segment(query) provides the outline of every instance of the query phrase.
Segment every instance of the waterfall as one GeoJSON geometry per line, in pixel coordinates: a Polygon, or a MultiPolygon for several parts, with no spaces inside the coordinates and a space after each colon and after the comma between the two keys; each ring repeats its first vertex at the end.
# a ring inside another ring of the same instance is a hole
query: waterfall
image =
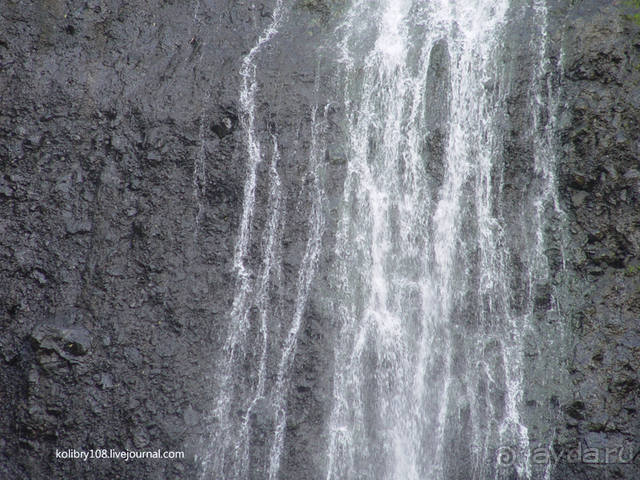
{"type": "Polygon", "coordinates": [[[210,420],[215,426],[207,445],[203,461],[202,478],[247,478],[249,470],[250,454],[250,417],[253,410],[266,393],[266,378],[269,332],[267,317],[273,312],[269,300],[269,284],[273,277],[278,275],[277,254],[277,239],[280,233],[282,202],[281,182],[278,171],[280,153],[276,136],[272,136],[272,147],[269,174],[268,218],[263,236],[262,264],[254,282],[255,275],[247,261],[253,226],[258,168],[263,160],[264,154],[256,127],[256,106],[257,76],[255,60],[260,51],[276,34],[285,12],[282,0],[277,2],[272,20],[255,45],[243,59],[241,70],[242,81],[240,95],[241,119],[245,140],[247,160],[247,175],[244,188],[244,199],[239,234],[234,253],[234,268],[238,278],[234,302],[230,316],[230,326],[224,346],[222,362],[215,384],[218,394],[217,405],[210,420]],[[256,378],[249,379],[250,386],[244,391],[236,383],[239,365],[245,362],[252,349],[257,349],[258,353],[256,378]],[[250,313],[253,306],[259,310],[259,334],[250,339],[250,313]],[[240,418],[231,411],[239,408],[242,413],[240,418]]]}
{"type": "MultiPolygon", "coordinates": [[[[563,220],[555,179],[555,112],[559,107],[549,52],[548,13],[545,0],[516,5],[507,0],[353,0],[342,14],[332,48],[342,132],[341,148],[346,153],[345,178],[338,213],[335,244],[320,293],[331,312],[333,372],[325,435],[316,445],[324,461],[326,479],[471,480],[548,478],[550,470],[536,471],[530,462],[531,439],[553,441],[543,432],[531,428],[523,406],[527,390],[525,378],[533,368],[524,350],[541,331],[535,322],[541,306],[559,316],[551,285],[554,273],[548,258],[549,232],[563,220]],[[531,57],[524,102],[513,93],[523,89],[510,43],[520,27],[524,32],[517,44],[531,57]]],[[[280,166],[287,158],[277,133],[264,134],[258,127],[258,57],[265,45],[274,42],[292,4],[277,0],[269,24],[242,62],[239,102],[246,166],[243,204],[234,257],[236,291],[214,384],[217,402],[207,422],[212,428],[203,448],[202,479],[287,478],[280,465],[286,448],[287,400],[304,314],[314,285],[327,222],[322,162],[327,148],[328,107],[318,102],[311,111],[307,161],[301,183],[308,235],[295,278],[294,301],[288,307],[273,301],[285,275],[283,238],[287,227],[286,194],[280,166]],[[257,206],[258,184],[269,189],[263,206],[257,206]]],[[[194,188],[205,179],[202,155],[194,170],[194,188]]],[[[549,327],[546,346],[562,335],[561,328],[549,327]]]]}
{"type": "Polygon", "coordinates": [[[549,210],[560,216],[554,173],[552,130],[548,104],[547,11],[543,1],[520,7],[531,34],[530,50],[539,57],[531,76],[529,113],[532,153],[524,167],[532,174],[518,195],[504,181],[506,170],[513,161],[505,150],[512,73],[506,64],[507,23],[518,16],[507,0],[443,0],[437,1],[383,0],[375,2],[354,1],[339,31],[348,164],[336,250],[335,313],[340,330],[336,338],[333,407],[328,424],[327,479],[360,479],[531,478],[529,431],[523,416],[524,337],[531,333],[536,285],[548,280],[545,232],[549,210]]]}
{"type": "Polygon", "coordinates": [[[282,155],[277,133],[269,133],[271,147],[268,152],[263,146],[262,133],[257,126],[258,83],[257,58],[263,48],[276,37],[289,9],[288,3],[278,0],[271,15],[271,21],[242,62],[240,72],[242,79],[239,99],[246,157],[246,174],[243,205],[233,264],[237,279],[235,297],[229,317],[229,326],[214,386],[217,396],[217,404],[208,421],[213,428],[205,441],[201,478],[230,479],[261,478],[278,479],[287,419],[287,397],[291,375],[290,371],[296,355],[297,340],[310,289],[315,275],[324,231],[324,198],[321,159],[325,149],[326,108],[314,107],[311,113],[311,137],[303,183],[309,189],[303,197],[308,205],[308,236],[295,281],[296,289],[292,310],[272,301],[284,284],[283,237],[286,213],[285,196],[279,171],[282,155]],[[269,191],[264,209],[258,210],[257,192],[261,163],[270,158],[266,183],[269,191]],[[266,221],[263,227],[253,219],[258,215],[266,215],[266,221]],[[260,258],[256,259],[252,244],[260,244],[260,258]]]}

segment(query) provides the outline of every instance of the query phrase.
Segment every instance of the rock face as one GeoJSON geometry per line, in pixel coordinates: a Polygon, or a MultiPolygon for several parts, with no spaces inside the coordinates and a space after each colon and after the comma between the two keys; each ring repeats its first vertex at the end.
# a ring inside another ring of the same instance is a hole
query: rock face
{"type": "Polygon", "coordinates": [[[232,295],[231,259],[241,203],[243,170],[236,109],[239,60],[256,35],[264,16],[251,2],[216,2],[216,6],[179,2],[4,2],[0,11],[0,165],[0,256],[1,386],[0,478],[196,478],[197,462],[193,461],[204,429],[200,418],[214,398],[206,379],[214,365],[210,362],[232,295]],[[55,451],[100,449],[185,450],[185,460],[86,461],[56,459],[55,451]]]}
{"type": "Polygon", "coordinates": [[[558,133],[561,147],[560,186],[563,195],[569,231],[568,253],[571,282],[564,300],[566,319],[571,332],[572,347],[568,370],[571,382],[567,387],[572,397],[563,408],[563,416],[558,425],[558,448],[563,450],[595,448],[600,452],[599,465],[582,462],[561,461],[556,478],[587,479],[612,478],[638,478],[640,474],[637,455],[640,426],[638,414],[640,385],[640,276],[636,267],[640,262],[640,179],[637,174],[640,163],[640,34],[637,26],[624,17],[622,5],[583,0],[561,9],[563,15],[558,31],[564,52],[564,103],[558,133]],[[603,460],[605,448],[618,449],[608,462],[603,460]]]}
{"type": "MultiPolygon", "coordinates": [[[[270,19],[274,3],[243,0],[204,2],[151,1],[140,4],[113,1],[21,2],[6,0],[0,10],[0,386],[0,478],[197,478],[203,439],[211,425],[206,417],[215,399],[209,380],[215,370],[234,293],[233,251],[242,211],[245,149],[238,102],[240,63],[270,19]],[[56,450],[112,449],[185,451],[183,460],[83,461],[56,458],[56,450]]],[[[556,450],[567,452],[575,448],[625,448],[623,461],[638,450],[640,367],[640,32],[621,15],[621,7],[596,0],[580,0],[553,4],[552,35],[556,56],[563,55],[558,181],[567,218],[566,269],[555,285],[572,347],[564,394],[547,399],[559,413],[556,450]]],[[[280,167],[286,199],[286,269],[295,273],[307,238],[302,182],[312,107],[333,94],[329,68],[319,60],[318,46],[328,42],[330,15],[340,2],[297,2],[273,49],[261,57],[257,131],[266,142],[277,131],[285,162],[280,167]]],[[[330,264],[335,221],[329,213],[317,276],[303,320],[289,396],[289,422],[280,476],[289,479],[321,477],[323,430],[331,389],[331,321],[325,314],[322,279],[330,264]]],[[[560,460],[553,477],[560,479],[640,478],[637,457],[634,463],[610,462],[606,466],[560,460]]],[[[340,111],[328,112],[326,188],[328,214],[339,202],[345,163],[336,141],[340,111]]],[[[258,184],[256,223],[262,222],[267,196],[258,184]]],[[[291,305],[296,289],[291,282],[283,287],[281,304],[291,305]]],[[[266,406],[254,419],[258,433],[269,416],[266,406]]],[[[448,60],[444,55],[434,64],[433,83],[448,60]]],[[[552,295],[541,287],[539,306],[543,311],[552,295]]],[[[514,171],[510,182],[515,186],[527,173],[514,171]]],[[[524,147],[516,134],[511,145],[516,153],[524,147]]],[[[434,149],[441,140],[434,124],[434,149]]],[[[252,248],[258,252],[261,238],[254,238],[252,248]]]]}

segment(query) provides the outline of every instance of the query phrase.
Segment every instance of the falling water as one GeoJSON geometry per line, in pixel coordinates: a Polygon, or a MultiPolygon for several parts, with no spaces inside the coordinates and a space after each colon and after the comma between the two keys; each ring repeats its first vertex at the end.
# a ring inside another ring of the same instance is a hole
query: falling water
{"type": "Polygon", "coordinates": [[[448,479],[531,478],[529,431],[522,416],[525,332],[530,330],[537,284],[549,277],[545,248],[545,216],[550,208],[560,214],[555,186],[550,120],[542,120],[548,112],[546,37],[547,10],[541,0],[526,8],[524,19],[532,27],[531,51],[541,53],[531,81],[529,110],[533,151],[523,168],[531,170],[530,182],[515,196],[503,182],[510,161],[504,148],[512,73],[504,55],[510,10],[508,0],[382,0],[377,2],[355,1],[340,28],[348,165],[337,244],[335,315],[339,330],[335,349],[334,402],[328,429],[327,479],[448,479]]]}
{"type": "Polygon", "coordinates": [[[286,2],[278,0],[271,15],[272,21],[243,60],[240,72],[242,77],[240,96],[241,115],[247,164],[243,206],[234,258],[234,268],[237,275],[236,293],[229,317],[229,328],[216,381],[217,404],[209,423],[213,425],[202,463],[202,479],[278,478],[287,418],[287,398],[292,364],[295,358],[298,336],[311,285],[315,274],[324,230],[322,173],[320,161],[324,148],[325,110],[318,116],[318,106],[311,113],[311,138],[304,182],[308,191],[304,197],[309,205],[308,222],[308,238],[295,283],[297,287],[293,308],[290,312],[285,306],[273,304],[272,299],[283,284],[283,230],[285,223],[285,202],[279,170],[282,156],[276,133],[270,135],[271,145],[270,152],[264,152],[260,132],[256,126],[258,85],[256,60],[262,49],[276,36],[288,10],[286,2]],[[254,219],[257,207],[256,194],[260,166],[266,158],[270,158],[266,184],[269,189],[265,210],[259,212],[268,218],[261,231],[254,219]],[[260,265],[256,270],[251,247],[255,235],[261,235],[260,265]],[[270,437],[256,445],[256,436],[266,435],[270,437]],[[264,423],[254,430],[256,418],[264,423]]]}
{"type": "Polygon", "coordinates": [[[279,234],[281,209],[281,184],[278,172],[279,150],[276,136],[272,138],[273,145],[269,173],[269,216],[264,234],[263,262],[256,282],[252,281],[253,273],[247,262],[256,198],[257,171],[264,155],[259,137],[256,130],[256,112],[255,99],[257,87],[256,57],[264,46],[276,35],[284,13],[283,3],[279,0],[273,13],[272,21],[243,60],[241,68],[242,83],[240,92],[241,118],[247,154],[247,175],[244,188],[244,198],[239,235],[236,245],[233,264],[238,279],[234,301],[230,316],[230,325],[216,384],[218,395],[217,405],[211,419],[215,425],[204,454],[202,478],[247,478],[249,465],[249,417],[256,404],[265,394],[266,357],[268,346],[268,334],[267,317],[271,312],[268,287],[272,277],[278,274],[276,262],[276,239],[279,234]],[[238,392],[235,383],[238,364],[244,363],[248,350],[255,347],[260,351],[257,372],[257,381],[248,392],[238,392]],[[256,345],[247,344],[250,325],[250,310],[254,303],[260,312],[259,325],[259,335],[254,338],[256,345]],[[232,411],[240,407],[243,413],[240,420],[232,411]]]}
{"type": "MultiPolygon", "coordinates": [[[[553,276],[548,254],[550,224],[563,222],[555,181],[554,129],[558,95],[552,81],[546,0],[514,4],[507,0],[353,0],[337,30],[336,82],[341,92],[343,146],[348,158],[332,263],[325,292],[334,324],[332,399],[326,424],[325,477],[331,479],[473,480],[538,478],[530,462],[531,438],[540,439],[540,432],[530,428],[523,406],[527,390],[525,377],[532,368],[525,355],[526,344],[540,332],[534,321],[547,291],[547,313],[556,308],[550,287],[553,276]],[[518,42],[531,58],[527,99],[514,107],[513,91],[522,88],[509,42],[518,42]],[[515,152],[508,147],[514,135],[529,146],[515,152]],[[516,40],[510,30],[523,27],[527,33],[516,40]],[[519,185],[513,171],[520,169],[523,180],[519,185]]],[[[241,63],[240,115],[247,161],[243,206],[234,258],[237,285],[227,335],[215,383],[217,403],[209,421],[213,428],[204,451],[202,479],[280,478],[286,439],[287,399],[303,316],[315,277],[326,223],[322,160],[326,149],[327,107],[315,106],[311,113],[308,161],[301,187],[305,192],[308,235],[296,277],[294,303],[287,308],[274,302],[276,289],[283,284],[283,238],[286,227],[285,195],[279,166],[285,159],[277,134],[262,135],[257,127],[257,58],[265,45],[275,40],[291,3],[277,0],[271,22],[241,63]],[[262,228],[254,219],[258,184],[268,185],[262,228]]],[[[205,177],[195,169],[194,184],[205,177]]]]}

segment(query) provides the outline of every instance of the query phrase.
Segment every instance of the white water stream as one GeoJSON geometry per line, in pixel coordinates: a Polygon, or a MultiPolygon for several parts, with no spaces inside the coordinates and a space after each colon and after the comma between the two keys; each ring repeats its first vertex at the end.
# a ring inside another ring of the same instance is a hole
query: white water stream
{"type": "MultiPolygon", "coordinates": [[[[532,478],[529,429],[523,415],[525,337],[532,334],[536,287],[551,280],[545,246],[549,210],[561,217],[554,170],[555,93],[548,82],[547,8],[543,0],[522,7],[532,28],[529,49],[535,53],[527,103],[531,156],[509,157],[505,149],[513,75],[504,53],[512,6],[508,0],[352,0],[337,31],[337,79],[342,90],[344,141],[347,163],[329,291],[336,334],[333,349],[333,389],[325,439],[326,479],[444,480],[449,479],[532,478]],[[516,160],[531,173],[520,195],[504,182],[507,171],[516,160]],[[507,469],[499,465],[505,452],[512,454],[507,469]]],[[[298,337],[323,245],[325,196],[321,173],[325,147],[326,111],[316,106],[312,112],[309,156],[304,185],[309,189],[308,239],[297,275],[295,302],[289,316],[271,303],[271,285],[282,283],[283,187],[279,172],[282,150],[275,135],[265,150],[256,127],[257,57],[286,19],[289,3],[277,0],[269,25],[242,62],[240,102],[247,166],[243,207],[234,258],[237,286],[224,350],[216,381],[218,400],[211,419],[215,427],[204,459],[202,479],[256,479],[252,465],[252,415],[257,408],[272,412],[260,478],[279,479],[286,438],[287,400],[298,337]],[[259,165],[269,160],[267,219],[261,232],[254,225],[259,165]],[[253,237],[261,234],[260,262],[248,261],[253,237]],[[245,375],[241,388],[234,383],[245,375]]]]}

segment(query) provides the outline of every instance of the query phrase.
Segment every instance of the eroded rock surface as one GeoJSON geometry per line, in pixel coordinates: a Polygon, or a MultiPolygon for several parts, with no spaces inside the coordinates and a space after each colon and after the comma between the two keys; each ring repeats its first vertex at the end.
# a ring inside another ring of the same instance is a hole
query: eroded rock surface
{"type": "MultiPolygon", "coordinates": [[[[0,236],[0,478],[61,479],[197,478],[199,450],[215,395],[209,381],[217,362],[234,293],[233,250],[242,208],[244,173],[244,147],[238,102],[240,62],[271,17],[272,1],[157,2],[75,1],[22,2],[5,0],[0,9],[0,236]],[[184,461],[80,461],[55,459],[55,450],[96,448],[181,450],[187,453],[184,461]]],[[[566,276],[556,282],[573,352],[566,373],[570,379],[562,398],[536,391],[529,401],[550,403],[561,417],[540,419],[557,425],[557,448],[567,450],[578,445],[638,448],[640,345],[640,42],[639,28],[621,16],[619,5],[592,0],[553,4],[552,36],[556,55],[564,55],[559,133],[559,187],[567,217],[566,276]]],[[[298,3],[274,47],[260,61],[259,135],[267,141],[277,131],[285,162],[281,167],[286,199],[286,272],[296,272],[308,234],[302,182],[312,106],[331,96],[330,68],[319,67],[317,46],[327,41],[326,25],[336,2],[298,3]]],[[[321,478],[323,429],[330,402],[331,334],[323,298],[322,277],[330,267],[335,217],[329,216],[322,257],[301,332],[289,399],[290,412],[281,478],[321,478]]],[[[327,148],[327,211],[335,214],[346,164],[337,132],[341,111],[330,109],[327,148]]],[[[637,459],[634,464],[593,465],[561,462],[554,474],[557,479],[640,478],[637,459]]],[[[256,443],[271,426],[267,406],[255,413],[256,443]]],[[[515,130],[506,147],[515,157],[527,154],[527,143],[515,130]]],[[[291,274],[282,290],[282,305],[293,303],[295,275],[291,274]]],[[[508,169],[507,186],[515,192],[527,173],[508,169]]],[[[542,285],[537,305],[541,312],[548,307],[551,286],[542,285]]],[[[265,209],[266,191],[258,184],[258,213],[265,209]]],[[[514,112],[527,92],[513,92],[514,112]]],[[[551,255],[560,272],[560,252],[551,255]]],[[[260,239],[251,247],[258,253],[260,239]]]]}

